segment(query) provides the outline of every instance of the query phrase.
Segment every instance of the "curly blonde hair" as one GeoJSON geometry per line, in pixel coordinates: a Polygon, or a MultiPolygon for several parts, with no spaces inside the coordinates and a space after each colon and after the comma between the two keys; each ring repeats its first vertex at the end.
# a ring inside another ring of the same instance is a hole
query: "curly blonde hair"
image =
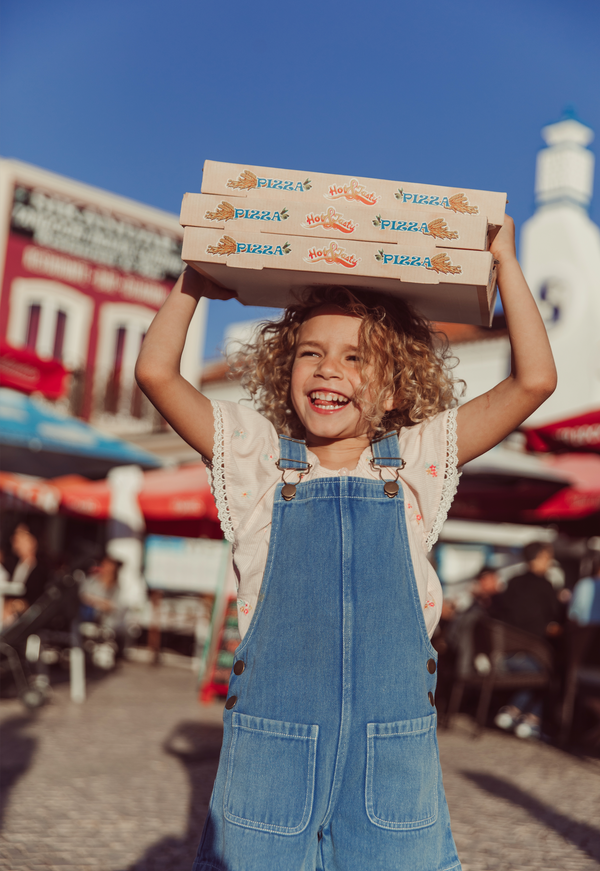
{"type": "Polygon", "coordinates": [[[372,436],[419,423],[456,403],[455,390],[460,381],[452,376],[451,371],[458,361],[451,355],[447,338],[401,299],[376,291],[335,285],[308,288],[298,303],[287,307],[279,320],[261,322],[253,343],[241,345],[230,358],[231,376],[238,379],[252,397],[258,411],[271,421],[278,433],[304,439],[305,432],[292,404],[290,388],[297,338],[301,325],[317,307],[333,305],[344,313],[361,318],[359,333],[359,370],[361,384],[353,399],[368,422],[372,436]],[[385,412],[385,405],[392,398],[393,408],[385,412]]]}

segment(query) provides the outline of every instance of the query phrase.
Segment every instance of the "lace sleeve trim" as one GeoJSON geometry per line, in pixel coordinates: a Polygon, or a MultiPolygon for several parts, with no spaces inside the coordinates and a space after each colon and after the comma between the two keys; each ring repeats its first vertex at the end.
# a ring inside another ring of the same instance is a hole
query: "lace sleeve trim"
{"type": "Polygon", "coordinates": [[[434,522],[426,540],[426,548],[429,552],[438,538],[457,490],[460,474],[457,467],[458,459],[457,436],[457,409],[453,408],[448,412],[446,433],[447,437],[446,446],[446,455],[445,474],[439,508],[434,522]]]}
{"type": "Polygon", "coordinates": [[[213,456],[212,463],[203,457],[208,469],[212,493],[215,501],[222,530],[227,541],[234,543],[235,538],[233,525],[226,492],[225,479],[224,450],[224,436],[223,415],[218,401],[211,400],[214,418],[214,433],[213,456]]]}

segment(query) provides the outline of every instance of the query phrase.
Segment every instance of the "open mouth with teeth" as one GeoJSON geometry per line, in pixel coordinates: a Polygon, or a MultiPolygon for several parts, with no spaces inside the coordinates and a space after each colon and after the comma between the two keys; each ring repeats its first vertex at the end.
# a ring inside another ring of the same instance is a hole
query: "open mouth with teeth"
{"type": "Polygon", "coordinates": [[[329,391],[312,391],[309,395],[309,400],[312,407],[316,410],[324,412],[330,412],[340,410],[349,404],[350,400],[345,396],[341,394],[329,391]]]}

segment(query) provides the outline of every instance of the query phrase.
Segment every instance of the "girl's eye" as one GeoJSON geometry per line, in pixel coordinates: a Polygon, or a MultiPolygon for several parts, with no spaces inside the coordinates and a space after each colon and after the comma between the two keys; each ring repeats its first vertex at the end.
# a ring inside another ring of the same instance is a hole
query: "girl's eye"
{"type": "Polygon", "coordinates": [[[317,351],[312,351],[306,350],[302,352],[301,352],[299,356],[301,357],[314,356],[318,356],[317,351]]]}
{"type": "Polygon", "coordinates": [[[359,356],[357,355],[350,355],[347,359],[350,361],[355,362],[359,362],[360,360],[359,356]]]}

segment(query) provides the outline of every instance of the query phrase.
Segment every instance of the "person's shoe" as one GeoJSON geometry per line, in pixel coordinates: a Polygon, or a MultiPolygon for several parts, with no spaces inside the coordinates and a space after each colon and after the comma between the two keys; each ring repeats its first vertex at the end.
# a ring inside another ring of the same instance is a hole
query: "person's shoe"
{"type": "Polygon", "coordinates": [[[494,724],[499,728],[506,731],[511,731],[517,724],[520,714],[515,715],[513,708],[506,706],[499,710],[494,720],[494,724]]]}
{"type": "Polygon", "coordinates": [[[527,739],[539,740],[541,736],[541,731],[539,722],[534,722],[525,718],[523,718],[515,727],[514,733],[518,738],[527,739]]]}

